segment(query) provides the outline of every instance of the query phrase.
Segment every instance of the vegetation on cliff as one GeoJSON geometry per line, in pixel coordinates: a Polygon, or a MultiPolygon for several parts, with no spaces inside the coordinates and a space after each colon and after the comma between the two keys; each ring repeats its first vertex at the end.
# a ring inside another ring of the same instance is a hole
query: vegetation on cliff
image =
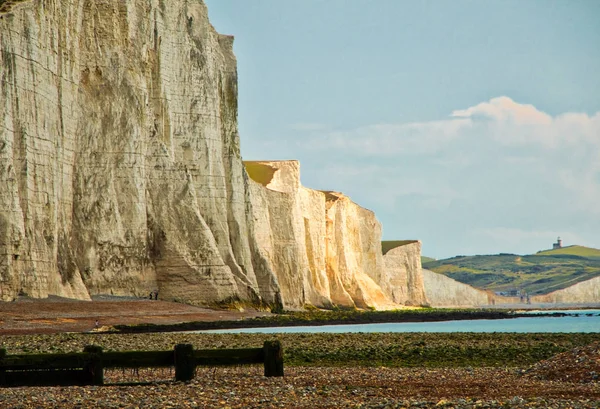
{"type": "Polygon", "coordinates": [[[418,241],[416,240],[396,240],[392,241],[382,241],[382,252],[384,255],[389,251],[395,248],[409,244],[415,243],[418,241]]]}
{"type": "Polygon", "coordinates": [[[508,292],[522,290],[532,295],[546,294],[600,276],[600,250],[579,246],[570,246],[564,248],[539,252],[535,254],[522,256],[513,254],[481,255],[471,256],[458,256],[448,259],[431,261],[424,263],[423,267],[474,287],[500,292],[508,292]]]}
{"type": "Polygon", "coordinates": [[[575,246],[569,246],[556,249],[540,251],[535,254],[538,255],[565,255],[578,256],[595,259],[600,259],[600,250],[598,249],[581,246],[573,245],[575,246]]]}
{"type": "Polygon", "coordinates": [[[271,166],[267,163],[255,161],[244,161],[245,168],[247,173],[250,178],[256,182],[266,186],[270,183],[273,177],[276,170],[273,166],[271,166]]]}
{"type": "Polygon", "coordinates": [[[425,256],[421,256],[421,262],[422,264],[434,261],[436,261],[436,259],[434,258],[429,257],[425,256]]]}

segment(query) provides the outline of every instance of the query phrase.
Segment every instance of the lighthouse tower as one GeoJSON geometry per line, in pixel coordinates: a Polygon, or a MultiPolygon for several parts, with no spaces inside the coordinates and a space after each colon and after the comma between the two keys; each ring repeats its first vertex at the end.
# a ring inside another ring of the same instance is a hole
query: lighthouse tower
{"type": "Polygon", "coordinates": [[[558,249],[562,248],[562,241],[560,237],[558,237],[556,243],[553,243],[553,249],[558,249]]]}

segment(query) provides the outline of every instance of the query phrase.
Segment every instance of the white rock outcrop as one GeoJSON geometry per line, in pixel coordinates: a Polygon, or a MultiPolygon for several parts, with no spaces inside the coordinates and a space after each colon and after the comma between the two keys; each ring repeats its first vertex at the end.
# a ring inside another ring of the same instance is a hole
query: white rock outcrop
{"type": "Polygon", "coordinates": [[[237,77],[231,37],[219,35],[209,23],[206,6],[200,1],[129,0],[117,1],[65,0],[33,0],[17,4],[0,18],[0,272],[0,299],[10,300],[20,293],[42,298],[49,294],[86,299],[90,294],[143,295],[158,287],[162,298],[207,304],[234,299],[273,302],[279,289],[271,288],[262,298],[253,265],[251,228],[247,222],[248,199],[237,131],[237,77]]]}
{"type": "Polygon", "coordinates": [[[422,271],[425,293],[429,304],[433,307],[474,307],[485,306],[493,304],[494,296],[490,293],[481,290],[455,280],[442,274],[439,274],[429,270],[423,269],[422,271]]]}
{"type": "Polygon", "coordinates": [[[383,270],[384,276],[378,278],[377,280],[396,303],[404,305],[417,306],[423,306],[429,304],[424,286],[424,281],[421,263],[421,242],[415,240],[411,241],[395,242],[387,242],[391,248],[385,252],[383,258],[385,267],[383,270]]]}
{"type": "Polygon", "coordinates": [[[581,282],[569,287],[544,295],[536,296],[532,297],[532,302],[539,303],[553,303],[576,304],[600,303],[600,277],[597,277],[581,282]]]}
{"type": "Polygon", "coordinates": [[[250,161],[245,163],[251,179],[250,186],[254,216],[254,223],[259,250],[272,267],[280,287],[285,308],[292,309],[312,305],[320,307],[330,307],[334,305],[346,307],[389,309],[400,307],[383,289],[379,279],[383,277],[384,268],[380,244],[381,228],[373,212],[358,206],[341,193],[317,191],[300,186],[299,162],[295,161],[250,161]]]}
{"type": "Polygon", "coordinates": [[[96,294],[144,296],[157,289],[161,298],[195,304],[212,305],[236,301],[274,307],[301,308],[306,305],[388,308],[399,307],[406,292],[395,289],[384,267],[380,241],[381,228],[373,213],[357,205],[341,193],[313,191],[300,186],[299,165],[295,161],[259,163],[258,183],[247,176],[240,154],[240,140],[237,129],[237,72],[231,37],[218,34],[210,24],[206,7],[201,0],[28,0],[3,4],[0,16],[0,300],[11,300],[21,293],[37,298],[52,295],[84,299],[96,294]]]}

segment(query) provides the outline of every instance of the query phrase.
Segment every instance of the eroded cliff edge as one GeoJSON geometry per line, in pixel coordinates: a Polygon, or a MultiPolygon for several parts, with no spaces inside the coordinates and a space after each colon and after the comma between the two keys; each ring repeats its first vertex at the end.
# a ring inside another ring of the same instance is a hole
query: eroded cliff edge
{"type": "Polygon", "coordinates": [[[345,307],[388,309],[401,306],[381,280],[386,276],[380,242],[381,227],[372,211],[362,208],[340,193],[313,190],[302,186],[300,182],[300,164],[296,161],[247,161],[246,168],[251,179],[250,188],[253,206],[253,217],[259,251],[272,267],[280,285],[285,308],[301,308],[307,305],[322,307],[340,306],[345,307]]]}
{"type": "Polygon", "coordinates": [[[206,7],[200,0],[130,0],[103,2],[88,0],[33,0],[13,3],[0,14],[0,293],[1,300],[11,300],[19,294],[45,298],[48,294],[84,299],[96,294],[144,296],[157,289],[161,298],[196,304],[211,305],[236,301],[279,308],[301,308],[306,305],[390,308],[401,305],[386,279],[380,243],[381,228],[372,212],[357,205],[341,193],[312,191],[301,186],[297,162],[270,163],[274,173],[266,184],[249,179],[242,162],[237,124],[237,72],[231,37],[218,34],[210,24],[206,7]]]}

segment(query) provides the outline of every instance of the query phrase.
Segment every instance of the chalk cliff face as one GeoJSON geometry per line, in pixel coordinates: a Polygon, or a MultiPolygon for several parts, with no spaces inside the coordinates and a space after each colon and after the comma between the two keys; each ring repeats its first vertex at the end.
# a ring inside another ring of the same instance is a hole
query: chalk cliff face
{"type": "Polygon", "coordinates": [[[343,194],[310,190],[300,186],[298,162],[271,162],[258,165],[267,171],[258,182],[249,179],[241,159],[237,123],[237,77],[231,37],[219,35],[209,23],[207,9],[201,0],[28,0],[4,4],[0,12],[0,300],[11,300],[20,294],[43,298],[50,294],[83,299],[98,294],[146,296],[150,291],[159,290],[160,298],[196,304],[211,305],[239,300],[257,305],[302,309],[305,305],[391,308],[403,303],[384,268],[380,242],[381,229],[373,213],[355,204],[343,194]]]}
{"type": "Polygon", "coordinates": [[[260,252],[272,267],[281,289],[281,293],[286,309],[301,308],[308,304],[323,307],[337,306],[365,308],[370,307],[381,309],[399,307],[382,287],[379,278],[383,277],[384,268],[380,243],[381,228],[373,213],[357,205],[341,193],[316,191],[300,185],[299,163],[295,161],[246,162],[246,167],[251,178],[250,186],[254,215],[254,224],[260,252]]]}
{"type": "Polygon", "coordinates": [[[532,298],[532,302],[539,303],[600,303],[600,277],[594,277],[596,278],[581,282],[561,290],[558,290],[548,294],[539,296],[535,296],[532,298]]]}
{"type": "MultiPolygon", "coordinates": [[[[255,300],[261,298],[258,278],[252,266],[261,259],[252,253],[252,235],[246,219],[248,199],[237,131],[237,90],[236,63],[232,51],[232,38],[217,34],[208,21],[206,6],[201,1],[167,0],[130,0],[101,2],[93,0],[39,0],[20,3],[0,18],[0,120],[0,297],[6,301],[21,292],[38,298],[53,294],[84,299],[95,293],[144,295],[158,287],[162,297],[189,302],[211,303],[236,298],[255,300]]],[[[269,288],[265,293],[267,303],[277,299],[278,288],[269,288]]],[[[263,264],[262,276],[271,274],[263,264]]]]}
{"type": "Polygon", "coordinates": [[[473,307],[489,305],[494,303],[492,294],[475,288],[455,280],[442,274],[439,274],[429,270],[423,269],[422,271],[425,293],[429,304],[433,307],[473,307]]]}
{"type": "Polygon", "coordinates": [[[388,250],[383,257],[385,267],[383,270],[384,276],[377,279],[396,303],[404,305],[419,306],[429,304],[426,294],[421,265],[421,241],[413,241],[388,250]]]}

